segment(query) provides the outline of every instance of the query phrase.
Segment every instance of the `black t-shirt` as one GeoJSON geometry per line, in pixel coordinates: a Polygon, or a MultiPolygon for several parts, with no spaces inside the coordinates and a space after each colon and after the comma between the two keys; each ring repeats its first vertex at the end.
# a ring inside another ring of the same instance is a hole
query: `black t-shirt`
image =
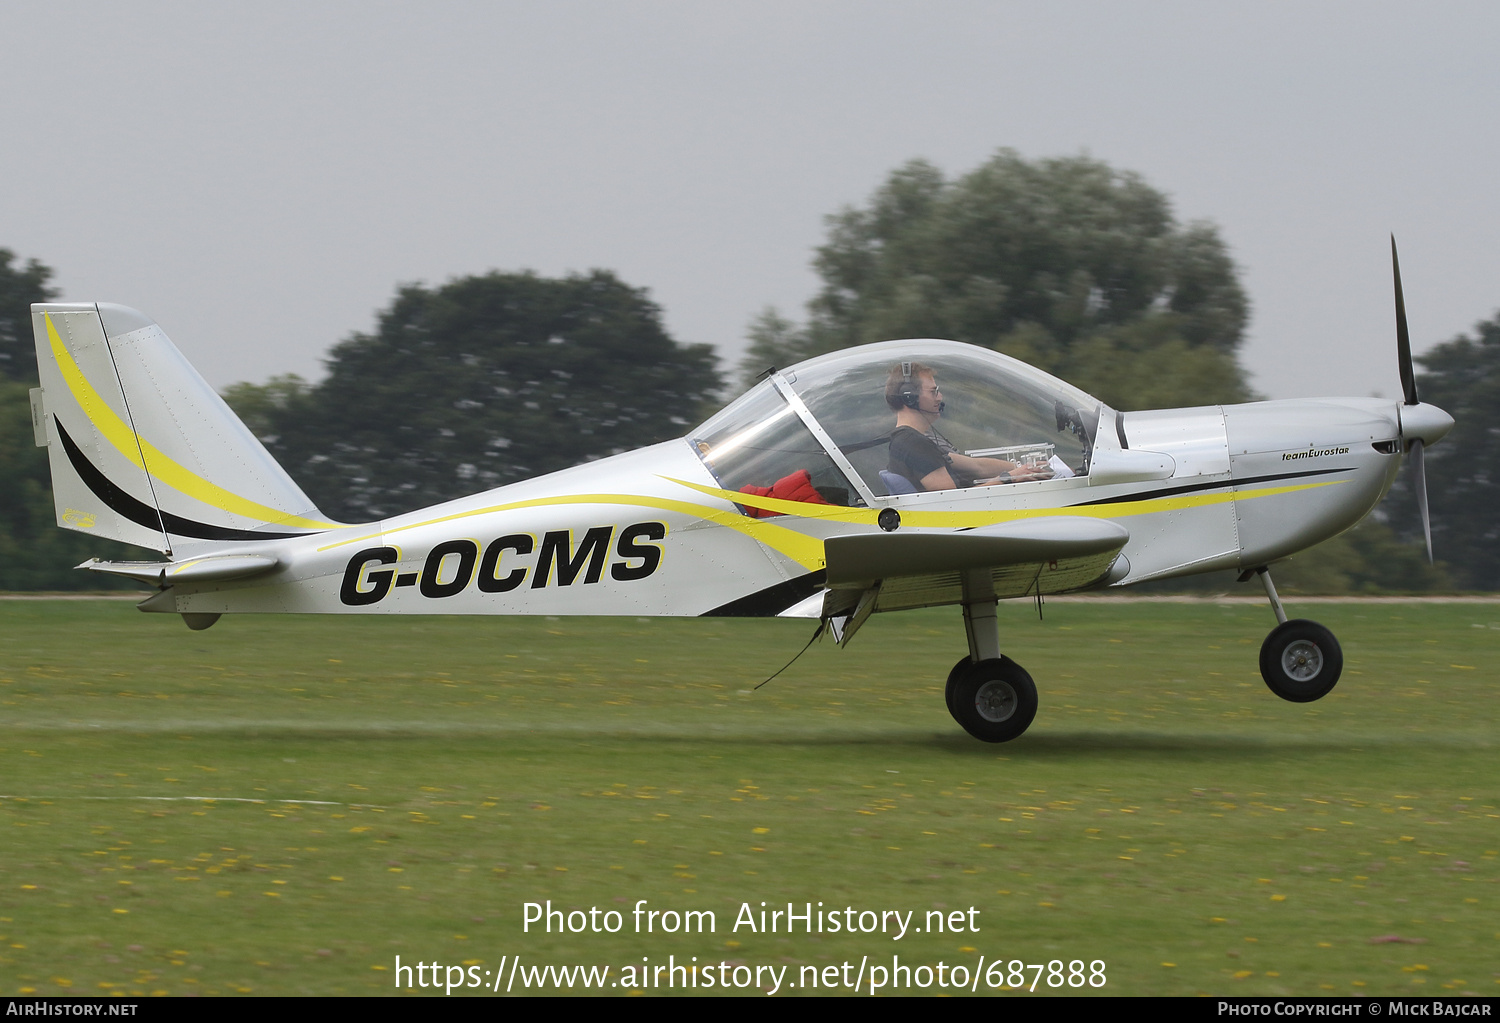
{"type": "Polygon", "coordinates": [[[966,482],[952,466],[948,457],[930,437],[910,427],[900,425],[891,435],[889,451],[889,470],[904,477],[920,488],[925,477],[938,469],[947,469],[957,486],[972,485],[972,479],[966,482]]]}

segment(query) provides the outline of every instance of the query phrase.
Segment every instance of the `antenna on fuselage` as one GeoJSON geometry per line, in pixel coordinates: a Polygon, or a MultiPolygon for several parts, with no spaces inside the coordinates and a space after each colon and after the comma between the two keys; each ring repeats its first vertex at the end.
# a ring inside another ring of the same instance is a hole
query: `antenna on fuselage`
{"type": "Polygon", "coordinates": [[[818,627],[805,646],[784,666],[761,683],[753,688],[757,690],[791,667],[811,646],[821,636],[828,626],[830,619],[825,618],[820,620],[818,627]]]}

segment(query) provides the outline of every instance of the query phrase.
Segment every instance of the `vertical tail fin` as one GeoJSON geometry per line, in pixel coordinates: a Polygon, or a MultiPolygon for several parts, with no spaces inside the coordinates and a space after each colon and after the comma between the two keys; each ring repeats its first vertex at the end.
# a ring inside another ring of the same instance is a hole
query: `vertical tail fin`
{"type": "Polygon", "coordinates": [[[47,303],[31,306],[41,385],[33,395],[33,422],[48,448],[58,525],[169,553],[208,542],[278,539],[337,526],[322,514],[155,324],[137,311],[111,304],[47,303]]]}

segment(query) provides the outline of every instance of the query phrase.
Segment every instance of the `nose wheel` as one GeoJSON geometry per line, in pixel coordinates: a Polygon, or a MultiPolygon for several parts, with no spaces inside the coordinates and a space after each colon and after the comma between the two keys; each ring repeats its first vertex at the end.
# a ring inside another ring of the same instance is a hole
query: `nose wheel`
{"type": "Polygon", "coordinates": [[[1242,573],[1240,581],[1247,581],[1254,575],[1259,577],[1279,624],[1267,637],[1262,646],[1259,663],[1262,677],[1274,694],[1291,702],[1306,703],[1318,700],[1332,689],[1340,677],[1343,664],[1341,648],[1331,631],[1320,624],[1309,620],[1289,620],[1273,584],[1267,566],[1261,566],[1242,573]]]}
{"type": "Polygon", "coordinates": [[[1260,655],[1260,670],[1264,680],[1273,693],[1286,700],[1299,703],[1313,702],[1327,694],[1336,685],[1342,670],[1342,654],[1340,646],[1331,631],[1316,622],[1298,619],[1284,622],[1271,632],[1263,643],[1260,655]]]}

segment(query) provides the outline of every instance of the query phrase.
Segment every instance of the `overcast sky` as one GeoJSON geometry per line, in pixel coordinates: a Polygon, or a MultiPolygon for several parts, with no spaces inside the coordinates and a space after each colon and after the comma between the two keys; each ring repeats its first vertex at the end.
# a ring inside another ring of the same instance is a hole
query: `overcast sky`
{"type": "Polygon", "coordinates": [[[525,267],[550,276],[602,266],[652,293],[678,341],[711,343],[737,359],[747,321],[767,303],[798,319],[818,283],[808,264],[829,212],[864,201],[894,166],[921,156],[957,176],[1006,146],[1029,158],[1085,153],[1141,175],[1172,198],[1177,217],[1219,224],[1252,299],[1252,320],[1243,360],[1264,395],[1398,393],[1387,234],[1398,235],[1415,348],[1449,338],[1500,308],[1500,6],[1493,3],[999,3],[761,2],[335,3],[0,3],[0,245],[53,266],[65,299],[123,302],[155,318],[215,387],[291,371],[318,377],[322,352],[355,330],[368,330],[398,284],[525,267]]]}

